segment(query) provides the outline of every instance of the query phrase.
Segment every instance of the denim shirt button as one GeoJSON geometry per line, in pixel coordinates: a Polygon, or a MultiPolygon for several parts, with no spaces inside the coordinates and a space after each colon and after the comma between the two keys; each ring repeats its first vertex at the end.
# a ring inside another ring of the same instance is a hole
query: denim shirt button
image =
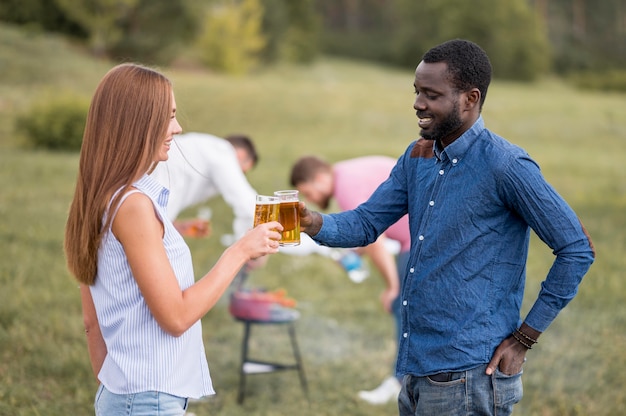
{"type": "Polygon", "coordinates": [[[421,241],[425,240],[424,239],[424,236],[422,235],[421,235],[417,238],[421,241]]]}
{"type": "Polygon", "coordinates": [[[407,338],[408,337],[408,333],[404,332],[406,333],[403,333],[403,338],[407,338]]]}
{"type": "Polygon", "coordinates": [[[452,158],[452,163],[455,164],[459,161],[457,160],[459,159],[455,158],[453,160],[452,158]]]}
{"type": "Polygon", "coordinates": [[[414,269],[412,266],[409,271],[411,272],[409,273],[414,273],[414,269]]]}
{"type": "Polygon", "coordinates": [[[434,201],[430,201],[429,204],[430,206],[434,206],[435,202],[434,204],[434,201]]]}
{"type": "Polygon", "coordinates": [[[406,306],[408,303],[405,299],[402,304],[404,305],[402,306],[406,306]]]}
{"type": "Polygon", "coordinates": [[[443,170],[439,170],[439,175],[443,175],[444,174],[444,170],[442,169],[443,170]]]}

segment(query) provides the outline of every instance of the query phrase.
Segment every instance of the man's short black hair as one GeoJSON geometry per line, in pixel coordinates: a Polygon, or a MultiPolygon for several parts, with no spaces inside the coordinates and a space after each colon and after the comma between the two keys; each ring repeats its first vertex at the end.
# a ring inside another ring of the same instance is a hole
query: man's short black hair
{"type": "Polygon", "coordinates": [[[295,164],[293,165],[290,178],[290,185],[296,187],[301,184],[306,183],[314,179],[317,174],[321,172],[332,172],[332,165],[328,162],[319,157],[310,155],[308,156],[304,156],[297,160],[295,164]]]}
{"type": "Polygon", "coordinates": [[[258,163],[259,157],[254,144],[248,135],[240,134],[230,134],[224,138],[234,146],[232,147],[244,149],[252,160],[254,167],[258,163]]]}
{"type": "Polygon", "coordinates": [[[488,87],[491,81],[492,67],[489,59],[485,51],[478,45],[470,41],[461,39],[455,39],[443,43],[432,48],[424,54],[422,61],[426,63],[431,63],[446,62],[450,79],[454,86],[460,91],[464,92],[477,87],[481,93],[480,108],[482,109],[487,93],[488,87]]]}

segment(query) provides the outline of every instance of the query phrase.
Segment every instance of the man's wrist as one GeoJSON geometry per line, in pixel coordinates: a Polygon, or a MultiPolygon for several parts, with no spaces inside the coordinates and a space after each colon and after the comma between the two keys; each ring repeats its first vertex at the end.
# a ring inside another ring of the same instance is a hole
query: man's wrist
{"type": "Polygon", "coordinates": [[[323,219],[320,213],[316,212],[311,212],[312,222],[311,220],[311,225],[310,225],[306,228],[306,232],[309,236],[313,237],[318,234],[322,227],[323,223],[323,219]]]}
{"type": "Polygon", "coordinates": [[[524,323],[520,327],[516,329],[511,335],[517,342],[523,346],[528,349],[532,349],[532,346],[537,343],[539,335],[542,333],[535,330],[529,326],[524,323]]]}

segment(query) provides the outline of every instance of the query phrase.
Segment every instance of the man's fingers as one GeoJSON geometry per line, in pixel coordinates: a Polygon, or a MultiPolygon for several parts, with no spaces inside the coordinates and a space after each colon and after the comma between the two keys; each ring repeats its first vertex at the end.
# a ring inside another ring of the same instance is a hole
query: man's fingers
{"type": "Polygon", "coordinates": [[[486,369],[486,373],[487,375],[491,375],[495,373],[496,369],[497,369],[502,357],[502,353],[500,351],[500,345],[496,350],[493,356],[486,369]]]}

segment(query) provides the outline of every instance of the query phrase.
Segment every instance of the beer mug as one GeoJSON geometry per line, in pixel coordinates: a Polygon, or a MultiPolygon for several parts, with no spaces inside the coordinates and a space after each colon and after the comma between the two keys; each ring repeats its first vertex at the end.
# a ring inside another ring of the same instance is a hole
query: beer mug
{"type": "Polygon", "coordinates": [[[280,243],[281,246],[295,246],[300,244],[300,228],[299,207],[298,190],[283,190],[274,192],[274,195],[280,199],[279,216],[279,221],[283,227],[282,236],[280,243]]]}
{"type": "Polygon", "coordinates": [[[279,208],[280,200],[277,196],[257,195],[256,200],[254,220],[254,227],[260,224],[279,220],[279,208]]]}

